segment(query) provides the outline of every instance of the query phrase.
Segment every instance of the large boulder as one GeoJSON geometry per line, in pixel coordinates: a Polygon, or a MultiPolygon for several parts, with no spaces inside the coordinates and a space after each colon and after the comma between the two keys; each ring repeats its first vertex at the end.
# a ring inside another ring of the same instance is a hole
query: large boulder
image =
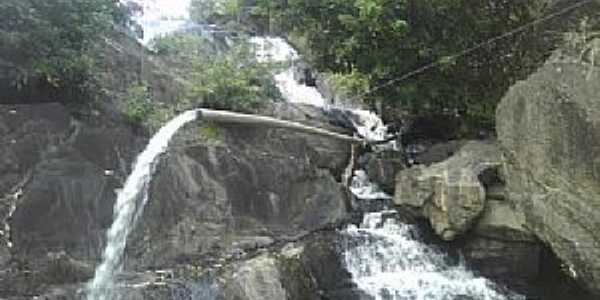
{"type": "Polygon", "coordinates": [[[500,144],[504,147],[508,160],[504,168],[506,175],[508,198],[520,211],[524,212],[527,226],[563,260],[570,275],[578,279],[596,293],[600,294],[600,105],[600,72],[596,67],[571,58],[567,61],[555,54],[549,62],[526,80],[518,83],[509,90],[497,109],[497,128],[500,144]]]}
{"type": "Polygon", "coordinates": [[[227,266],[221,276],[222,288],[224,299],[239,299],[243,300],[264,299],[298,300],[311,299],[354,300],[372,299],[357,288],[356,284],[352,280],[351,275],[343,265],[343,244],[349,242],[338,232],[331,231],[315,234],[304,240],[286,244],[282,247],[256,257],[227,266]]]}
{"type": "Polygon", "coordinates": [[[486,198],[484,185],[478,178],[488,170],[501,165],[501,155],[495,144],[490,142],[469,142],[457,153],[445,161],[427,167],[419,165],[399,173],[396,178],[396,188],[394,198],[394,203],[399,206],[404,207],[416,212],[418,216],[424,217],[429,220],[436,233],[444,240],[453,240],[459,235],[466,232],[483,212],[486,198]]]}
{"type": "Polygon", "coordinates": [[[268,299],[288,299],[288,295],[283,285],[281,275],[277,265],[277,259],[268,255],[263,255],[244,262],[237,265],[231,279],[229,280],[228,285],[225,290],[225,299],[255,300],[268,299]]]}

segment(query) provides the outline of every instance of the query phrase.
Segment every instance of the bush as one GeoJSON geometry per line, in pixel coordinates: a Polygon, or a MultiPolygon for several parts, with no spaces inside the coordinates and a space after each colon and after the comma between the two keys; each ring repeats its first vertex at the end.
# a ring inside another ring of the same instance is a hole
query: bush
{"type": "Polygon", "coordinates": [[[244,112],[253,112],[263,103],[281,98],[272,78],[272,71],[268,65],[257,63],[248,44],[242,44],[235,47],[226,53],[206,59],[199,59],[192,62],[191,67],[190,79],[186,93],[186,97],[191,101],[208,108],[223,109],[244,112]]]}
{"type": "Polygon", "coordinates": [[[246,112],[253,112],[266,102],[279,100],[281,96],[275,84],[273,77],[276,65],[257,63],[254,52],[249,42],[242,38],[238,40],[237,45],[222,51],[213,51],[209,41],[193,33],[183,33],[157,40],[153,43],[157,54],[180,63],[182,69],[180,73],[184,76],[186,81],[184,95],[172,105],[178,110],[182,110],[200,107],[246,112]]]}
{"type": "Polygon", "coordinates": [[[149,88],[147,84],[138,84],[140,85],[135,85],[128,88],[126,97],[123,103],[123,110],[125,115],[130,122],[137,124],[141,124],[147,121],[154,111],[154,108],[151,94],[149,88]]]}

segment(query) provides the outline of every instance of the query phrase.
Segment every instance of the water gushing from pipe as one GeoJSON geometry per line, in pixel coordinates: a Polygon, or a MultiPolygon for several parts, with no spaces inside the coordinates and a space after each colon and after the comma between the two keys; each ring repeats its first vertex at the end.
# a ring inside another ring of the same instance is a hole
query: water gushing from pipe
{"type": "Polygon", "coordinates": [[[171,120],[152,137],[145,149],[136,159],[133,170],[126,180],[123,188],[118,194],[113,210],[114,220],[107,234],[107,243],[103,255],[103,261],[96,269],[94,278],[88,285],[88,300],[106,300],[116,298],[114,283],[114,275],[122,269],[123,254],[125,249],[127,239],[148,200],[148,191],[150,182],[160,155],[165,152],[171,139],[177,131],[187,123],[197,119],[197,110],[191,110],[183,113],[171,120]]]}

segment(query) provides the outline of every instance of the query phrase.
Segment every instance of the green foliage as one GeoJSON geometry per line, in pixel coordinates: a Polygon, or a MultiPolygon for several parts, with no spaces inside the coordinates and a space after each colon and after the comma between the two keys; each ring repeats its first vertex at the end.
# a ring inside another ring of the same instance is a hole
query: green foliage
{"type": "Polygon", "coordinates": [[[148,120],[149,116],[154,113],[154,108],[151,94],[149,88],[147,84],[138,84],[140,85],[135,85],[128,88],[126,97],[123,103],[123,110],[125,115],[130,122],[137,124],[141,124],[148,120]]]}
{"type": "Polygon", "coordinates": [[[514,36],[491,43],[464,56],[456,57],[459,53],[479,43],[510,31],[535,19],[542,9],[534,1],[402,0],[339,0],[317,1],[293,0],[261,0],[256,2],[260,7],[256,12],[262,13],[262,18],[271,18],[270,23],[275,25],[277,31],[283,31],[293,37],[301,37],[303,50],[312,64],[322,71],[343,74],[361,74],[368,79],[368,87],[375,88],[429,64],[436,63],[436,67],[396,83],[387,85],[367,95],[364,101],[371,102],[381,101],[386,106],[401,107],[419,114],[458,111],[476,119],[492,119],[494,107],[509,85],[528,74],[545,60],[549,48],[547,39],[539,38],[535,28],[514,36]]]}
{"type": "Polygon", "coordinates": [[[114,25],[126,22],[127,17],[114,0],[64,0],[58,1],[36,0],[2,0],[0,6],[0,57],[8,60],[28,71],[24,76],[36,75],[57,88],[64,88],[83,87],[88,81],[97,58],[96,45],[101,38],[112,30],[114,25]]]}
{"type": "Polygon", "coordinates": [[[248,44],[242,44],[235,47],[226,53],[220,54],[215,57],[201,58],[191,62],[190,80],[187,91],[186,96],[191,102],[200,100],[199,104],[205,107],[217,109],[224,109],[245,112],[251,112],[260,107],[261,104],[269,100],[281,98],[273,81],[270,69],[267,65],[257,63],[248,44]]]}
{"type": "Polygon", "coordinates": [[[350,73],[346,74],[339,73],[335,73],[327,74],[327,81],[333,88],[336,92],[344,95],[351,96],[359,94],[369,89],[369,79],[367,75],[359,73],[360,72],[354,70],[350,73]]]}
{"type": "Polygon", "coordinates": [[[173,56],[180,60],[193,60],[193,58],[206,54],[201,45],[207,42],[205,39],[198,35],[194,34],[172,34],[153,39],[151,42],[151,47],[157,55],[164,55],[173,56]]]}
{"type": "Polygon", "coordinates": [[[200,136],[203,140],[214,141],[218,139],[220,135],[219,130],[219,128],[215,124],[208,122],[203,122],[202,126],[199,127],[198,132],[200,136]]]}
{"type": "Polygon", "coordinates": [[[159,54],[184,63],[182,67],[187,82],[183,98],[178,100],[176,106],[180,109],[187,109],[195,107],[203,107],[217,109],[222,109],[245,112],[251,112],[260,107],[262,103],[281,98],[272,78],[274,68],[268,64],[257,63],[252,47],[247,41],[241,40],[232,48],[219,52],[212,51],[205,46],[208,42],[201,37],[192,33],[182,33],[155,41],[154,46],[159,54]]]}

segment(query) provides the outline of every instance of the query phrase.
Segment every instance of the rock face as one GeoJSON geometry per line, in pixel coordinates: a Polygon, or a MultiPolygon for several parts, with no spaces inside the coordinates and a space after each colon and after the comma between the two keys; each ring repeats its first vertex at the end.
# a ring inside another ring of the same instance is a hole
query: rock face
{"type": "Polygon", "coordinates": [[[287,244],[278,251],[273,251],[269,254],[262,254],[257,257],[231,266],[224,273],[222,291],[224,299],[241,299],[245,300],[280,299],[300,300],[309,299],[358,300],[369,299],[364,293],[360,292],[352,281],[351,276],[342,265],[341,256],[341,244],[343,239],[338,233],[330,232],[312,236],[302,241],[287,244]]]}
{"type": "Polygon", "coordinates": [[[273,299],[288,299],[287,293],[283,286],[280,273],[278,268],[276,259],[267,255],[263,255],[244,262],[237,266],[226,290],[226,299],[239,299],[250,300],[273,299]]]}
{"type": "MultiPolygon", "coordinates": [[[[142,220],[129,245],[128,256],[138,263],[160,266],[174,260],[184,260],[199,255],[219,256],[223,253],[233,254],[295,237],[332,225],[339,224],[348,217],[349,199],[344,188],[327,169],[317,168],[320,161],[330,163],[336,159],[326,159],[327,155],[338,155],[345,150],[319,152],[304,139],[313,139],[284,131],[230,126],[217,128],[216,136],[197,144],[174,149],[163,162],[151,188],[151,202],[146,209],[142,220]]],[[[197,130],[190,129],[189,134],[197,134],[197,130]]]]}
{"type": "MultiPolygon", "coordinates": [[[[173,143],[171,149],[162,160],[153,181],[149,203],[138,227],[133,233],[128,243],[126,263],[128,270],[142,270],[200,261],[209,267],[224,259],[233,259],[260,248],[295,240],[312,232],[334,227],[348,217],[349,195],[338,180],[350,156],[350,145],[331,141],[327,139],[280,130],[235,126],[211,127],[189,126],[173,143]]],[[[45,294],[49,285],[60,285],[60,289],[89,279],[103,249],[106,229],[111,225],[113,203],[135,157],[145,145],[146,137],[137,134],[126,124],[102,111],[76,119],[62,104],[0,105],[0,123],[2,156],[0,182],[0,219],[3,223],[0,239],[0,297],[45,294]]],[[[309,110],[277,104],[265,113],[334,129],[319,110],[309,110]]]]}
{"type": "Polygon", "coordinates": [[[562,58],[556,55],[536,73],[512,87],[501,103],[497,111],[497,128],[499,140],[506,151],[508,159],[505,169],[509,199],[520,211],[524,212],[527,225],[542,240],[549,245],[559,258],[563,260],[572,276],[578,279],[594,292],[600,295],[600,225],[600,102],[598,98],[600,91],[600,73],[596,67],[579,63],[562,63],[562,58]]]}
{"type": "Polygon", "coordinates": [[[486,170],[496,167],[501,164],[501,155],[494,143],[482,142],[469,142],[460,151],[447,160],[427,167],[418,165],[410,169],[400,172],[396,178],[396,188],[394,198],[394,204],[416,211],[418,215],[427,218],[437,234],[445,240],[452,240],[469,229],[485,208],[485,189],[479,178],[486,170]]]}

